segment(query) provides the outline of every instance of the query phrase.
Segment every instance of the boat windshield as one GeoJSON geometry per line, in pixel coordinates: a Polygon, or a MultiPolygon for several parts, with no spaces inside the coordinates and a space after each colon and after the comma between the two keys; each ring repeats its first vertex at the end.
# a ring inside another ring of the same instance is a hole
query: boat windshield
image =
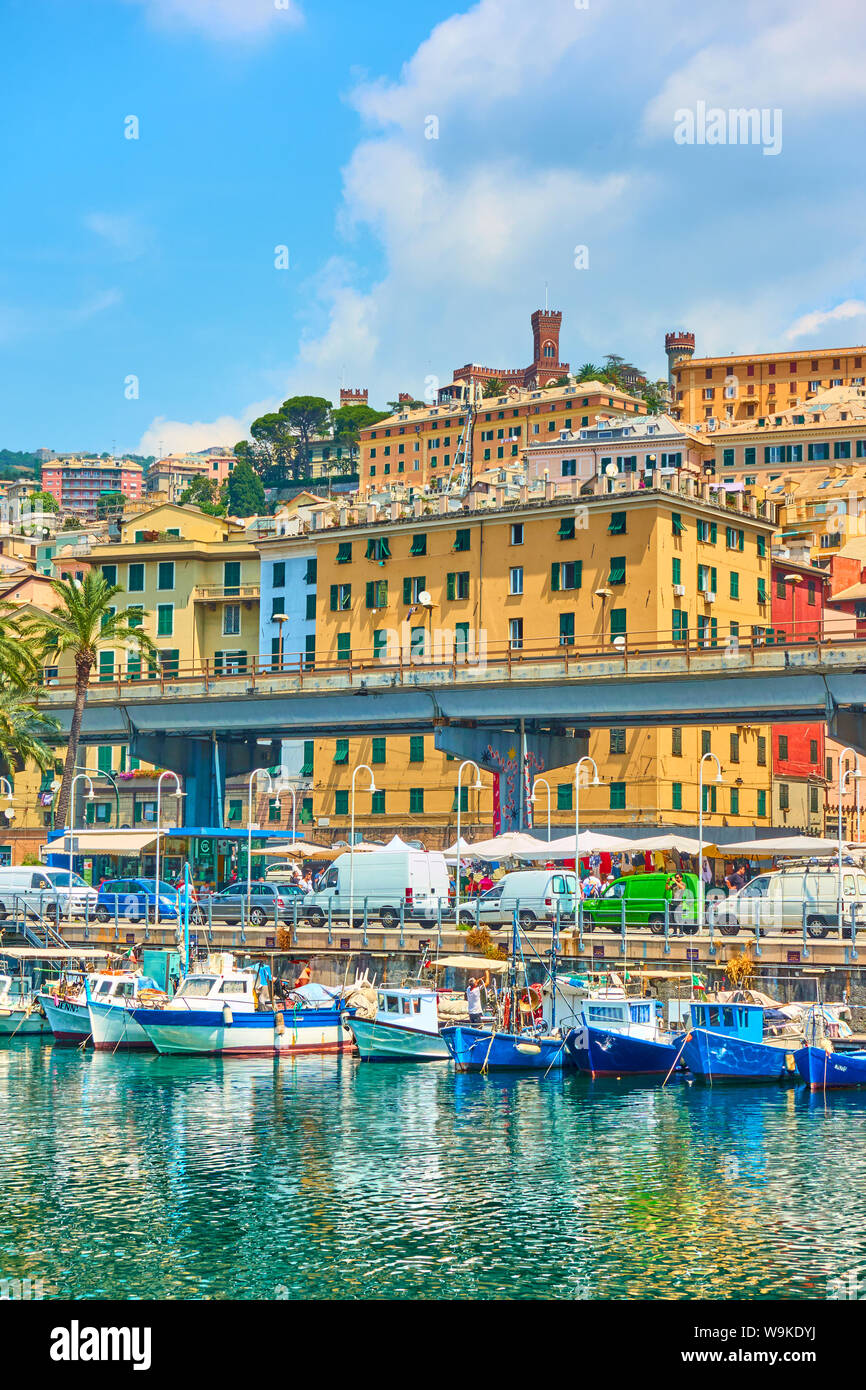
{"type": "Polygon", "coordinates": [[[188,976],[181,984],[178,989],[175,997],[206,997],[211,991],[217,979],[216,976],[188,976]]]}

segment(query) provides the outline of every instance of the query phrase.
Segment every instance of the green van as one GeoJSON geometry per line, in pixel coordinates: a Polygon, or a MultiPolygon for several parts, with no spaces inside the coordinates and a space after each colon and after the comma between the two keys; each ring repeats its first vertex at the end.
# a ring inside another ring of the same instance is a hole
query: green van
{"type": "Polygon", "coordinates": [[[682,875],[685,891],[681,904],[673,899],[673,875],[665,872],[637,872],[617,879],[603,889],[599,897],[586,899],[583,903],[584,924],[587,930],[597,925],[619,933],[622,928],[622,905],[625,901],[625,924],[627,929],[647,926],[653,934],[663,934],[665,927],[665,904],[670,904],[668,911],[669,930],[681,930],[686,934],[693,934],[698,930],[697,909],[698,878],[694,873],[686,872],[682,875]]]}

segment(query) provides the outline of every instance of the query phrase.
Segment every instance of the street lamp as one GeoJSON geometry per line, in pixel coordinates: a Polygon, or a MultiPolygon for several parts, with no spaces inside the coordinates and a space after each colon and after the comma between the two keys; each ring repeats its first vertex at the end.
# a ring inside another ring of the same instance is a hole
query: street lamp
{"type": "Polygon", "coordinates": [[[14,817],[13,798],[13,789],[12,782],[4,776],[0,776],[0,793],[5,788],[8,804],[4,812],[7,821],[11,823],[14,817]]]}
{"type": "Polygon", "coordinates": [[[279,670],[282,671],[283,665],[283,625],[290,620],[287,614],[281,612],[272,615],[272,622],[278,623],[279,627],[279,643],[278,647],[279,657],[279,670]]]}
{"type": "Polygon", "coordinates": [[[157,807],[156,830],[155,871],[155,888],[154,925],[159,926],[159,903],[161,831],[161,785],[164,778],[170,776],[174,778],[176,783],[176,797],[179,816],[180,810],[180,800],[184,794],[179,776],[171,770],[163,770],[157,780],[157,807]]]}
{"type": "Polygon", "coordinates": [[[837,903],[838,921],[841,930],[842,924],[843,898],[843,869],[842,864],[843,842],[843,813],[842,802],[845,788],[849,778],[855,780],[859,793],[859,779],[861,775],[856,750],[849,746],[839,752],[838,844],[838,899],[837,903]],[[855,760],[853,769],[843,769],[843,757],[849,753],[853,754],[855,760]]]}
{"type": "Polygon", "coordinates": [[[355,833],[355,795],[356,791],[355,782],[358,772],[363,770],[370,774],[370,784],[368,789],[371,794],[375,793],[376,789],[373,771],[368,765],[358,764],[353,771],[351,785],[351,827],[349,852],[350,858],[349,914],[348,919],[349,928],[353,927],[354,915],[354,855],[355,833]]]}
{"type": "Polygon", "coordinates": [[[600,782],[597,765],[594,759],[588,755],[584,755],[578,761],[575,768],[575,870],[578,896],[580,892],[579,815],[580,791],[580,777],[581,769],[584,764],[591,765],[593,769],[593,780],[586,785],[599,786],[600,782]]]}
{"type": "Polygon", "coordinates": [[[536,788],[539,783],[543,783],[547,790],[547,838],[549,843],[551,839],[551,788],[549,782],[544,778],[539,776],[534,779],[530,800],[532,804],[536,804],[538,799],[536,796],[536,788]]]}
{"type": "Polygon", "coordinates": [[[704,919],[703,902],[703,772],[705,760],[714,760],[717,767],[716,783],[721,784],[723,780],[720,761],[717,755],[711,752],[706,752],[701,757],[699,764],[699,835],[697,896],[699,905],[699,924],[703,924],[704,919]]]}
{"type": "Polygon", "coordinates": [[[89,775],[85,773],[79,773],[73,777],[70,789],[69,808],[68,814],[69,822],[68,830],[69,836],[69,865],[70,881],[69,885],[70,893],[69,902],[71,915],[73,862],[73,840],[75,793],[75,784],[80,780],[87,781],[89,789],[87,796],[88,801],[94,801],[94,792],[93,783],[89,775]]]}
{"type": "Polygon", "coordinates": [[[473,760],[467,759],[460,764],[457,777],[457,848],[455,886],[455,917],[460,899],[461,832],[461,789],[463,769],[471,765],[476,771],[476,780],[471,789],[478,791],[484,790],[481,780],[479,767],[473,760]]]}
{"type": "Polygon", "coordinates": [[[247,882],[247,914],[249,915],[251,903],[251,851],[253,824],[252,815],[252,803],[253,785],[258,776],[264,775],[267,780],[269,795],[276,795],[278,800],[283,789],[279,787],[275,791],[270,772],[263,768],[256,768],[250,773],[248,781],[248,827],[247,882]]]}

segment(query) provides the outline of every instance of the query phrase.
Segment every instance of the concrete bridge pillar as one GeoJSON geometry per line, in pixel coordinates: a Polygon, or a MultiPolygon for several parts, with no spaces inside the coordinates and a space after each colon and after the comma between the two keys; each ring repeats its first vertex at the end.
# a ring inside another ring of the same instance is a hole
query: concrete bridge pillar
{"type": "MultiPolygon", "coordinates": [[[[494,774],[494,833],[532,828],[533,823],[546,826],[546,789],[539,790],[540,801],[534,808],[529,801],[533,782],[536,776],[547,776],[552,769],[575,764],[589,750],[588,734],[575,737],[530,733],[521,734],[506,730],[472,729],[450,726],[435,729],[434,747],[454,756],[458,761],[454,768],[455,791],[458,763],[470,757],[482,768],[494,774]]],[[[464,775],[462,786],[471,785],[471,776],[464,775]]]]}
{"type": "MultiPolygon", "coordinates": [[[[239,742],[220,742],[213,736],[208,740],[170,734],[133,734],[130,746],[131,754],[154,764],[159,769],[171,769],[181,777],[186,795],[182,801],[180,824],[185,827],[224,828],[224,807],[227,778],[248,774],[256,767],[269,767],[279,755],[279,746],[259,746],[253,738],[239,742]]],[[[164,796],[173,794],[174,784],[170,778],[163,784],[164,796]]]]}

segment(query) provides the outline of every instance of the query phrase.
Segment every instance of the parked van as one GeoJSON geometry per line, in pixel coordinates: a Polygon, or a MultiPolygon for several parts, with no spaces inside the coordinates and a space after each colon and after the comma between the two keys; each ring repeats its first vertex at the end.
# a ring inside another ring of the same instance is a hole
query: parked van
{"type": "MultiPolygon", "coordinates": [[[[825,938],[832,927],[838,927],[838,899],[839,877],[837,864],[796,865],[756,876],[740,890],[710,907],[709,920],[723,935],[735,935],[742,929],[754,931],[802,930],[804,918],[808,937],[825,938]]],[[[855,864],[846,865],[843,856],[842,875],[843,932],[850,937],[852,908],[857,928],[866,927],[866,872],[855,864]]]]}
{"type": "Polygon", "coordinates": [[[0,867],[0,921],[23,909],[30,916],[93,916],[98,897],[97,890],[89,886],[81,876],[67,869],[50,866],[40,867],[17,866],[13,867],[0,867]]]}
{"type": "Polygon", "coordinates": [[[577,894],[577,881],[573,871],[546,868],[511,872],[504,875],[493,887],[477,897],[461,902],[456,915],[458,923],[505,927],[512,924],[515,907],[518,912],[518,921],[523,929],[532,929],[538,921],[551,921],[555,919],[558,905],[560,921],[567,921],[574,916],[577,894]]]}
{"type": "Polygon", "coordinates": [[[667,920],[669,929],[691,934],[698,930],[698,878],[693,872],[682,873],[684,889],[682,900],[676,899],[673,884],[674,875],[667,872],[637,872],[619,878],[603,889],[599,897],[586,899],[583,906],[584,925],[588,930],[594,925],[603,926],[616,933],[622,930],[624,903],[626,928],[647,927],[654,934],[663,934],[667,920]]]}
{"type": "Polygon", "coordinates": [[[301,909],[312,926],[322,925],[332,915],[348,915],[350,888],[350,863],[354,856],[354,891],[353,914],[356,919],[363,917],[365,904],[368,918],[377,917],[384,926],[392,927],[400,923],[401,913],[406,920],[436,921],[438,910],[448,911],[449,875],[444,855],[440,852],[385,848],[380,850],[341,854],[323,874],[316,891],[307,895],[301,909]]]}

